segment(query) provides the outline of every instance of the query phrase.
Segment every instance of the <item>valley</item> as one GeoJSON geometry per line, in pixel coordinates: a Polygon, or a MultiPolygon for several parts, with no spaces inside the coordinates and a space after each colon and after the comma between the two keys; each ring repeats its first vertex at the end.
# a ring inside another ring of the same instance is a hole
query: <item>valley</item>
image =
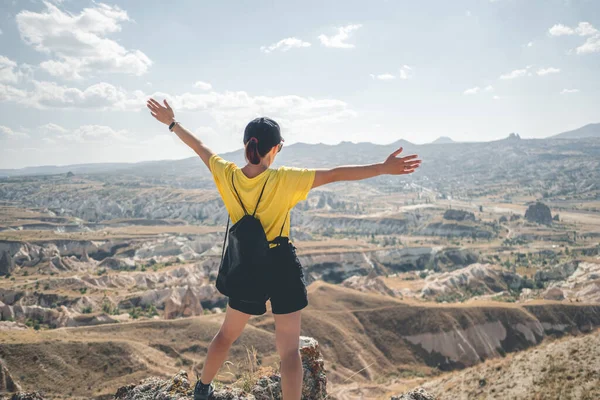
{"type": "MultiPolygon", "coordinates": [[[[385,146],[344,142],[336,146],[294,144],[281,153],[281,164],[322,168],[335,165],[377,162],[401,144],[407,153],[416,152],[424,160],[421,170],[412,176],[384,176],[357,183],[338,183],[315,190],[291,212],[292,236],[309,285],[310,305],[303,314],[303,334],[318,339],[324,357],[330,393],[338,399],[383,399],[421,384],[444,400],[442,389],[467,385],[471,398],[491,394],[492,386],[476,388],[475,371],[496,378],[493,368],[536,350],[579,339],[592,342],[600,321],[600,140],[596,138],[527,140],[514,137],[487,143],[440,143],[417,145],[402,141],[385,146]]],[[[0,171],[0,304],[0,361],[3,379],[0,391],[41,390],[50,398],[84,398],[91,390],[95,399],[111,399],[117,388],[150,376],[171,377],[180,370],[199,371],[208,344],[219,327],[227,301],[215,288],[227,213],[201,160],[192,159],[134,164],[70,166],[49,169],[0,171]]],[[[227,384],[243,373],[247,348],[255,347],[261,365],[277,367],[271,314],[254,318],[231,354],[231,366],[218,377],[227,384]]],[[[241,163],[240,151],[223,156],[241,163]]],[[[499,385],[508,385],[498,376],[499,385]]]]}

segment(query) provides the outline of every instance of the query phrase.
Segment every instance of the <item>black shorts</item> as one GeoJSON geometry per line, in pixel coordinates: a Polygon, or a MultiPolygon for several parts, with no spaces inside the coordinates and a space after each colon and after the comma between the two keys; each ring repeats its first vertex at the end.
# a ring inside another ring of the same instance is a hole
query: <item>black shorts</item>
{"type": "Polygon", "coordinates": [[[238,300],[230,297],[229,302],[230,307],[241,312],[252,315],[261,315],[267,312],[266,301],[270,300],[273,314],[286,314],[298,311],[304,308],[308,305],[308,300],[305,280],[302,268],[297,256],[295,246],[285,237],[276,238],[277,246],[269,249],[269,264],[266,270],[266,276],[268,297],[262,302],[255,302],[238,300]]]}

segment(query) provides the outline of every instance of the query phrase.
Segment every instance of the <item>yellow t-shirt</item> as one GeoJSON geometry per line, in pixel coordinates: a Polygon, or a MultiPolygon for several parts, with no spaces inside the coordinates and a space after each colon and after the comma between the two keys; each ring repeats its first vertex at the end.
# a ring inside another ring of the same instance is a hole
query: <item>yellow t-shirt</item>
{"type": "Polygon", "coordinates": [[[233,223],[235,223],[243,217],[244,213],[232,185],[232,176],[238,193],[248,213],[253,213],[261,191],[268,176],[268,181],[261,199],[255,216],[260,220],[269,241],[274,240],[280,233],[283,225],[282,236],[289,237],[290,223],[289,212],[298,202],[306,199],[309,192],[312,187],[315,175],[315,170],[284,167],[276,169],[268,169],[254,178],[248,178],[235,163],[226,161],[216,154],[210,157],[209,164],[215,183],[233,223]]]}

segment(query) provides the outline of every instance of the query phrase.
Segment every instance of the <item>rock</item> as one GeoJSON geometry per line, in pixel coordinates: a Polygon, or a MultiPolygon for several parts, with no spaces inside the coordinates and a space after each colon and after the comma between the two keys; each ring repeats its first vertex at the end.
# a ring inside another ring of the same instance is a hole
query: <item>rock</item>
{"type": "Polygon", "coordinates": [[[17,382],[15,382],[10,373],[4,364],[0,360],[0,392],[18,392],[22,389],[17,382]]]}
{"type": "MultiPolygon", "coordinates": [[[[114,396],[115,400],[139,400],[154,399],[193,400],[193,385],[189,380],[186,371],[181,371],[167,381],[157,377],[153,377],[142,380],[138,385],[129,385],[119,388],[114,396]]],[[[318,343],[315,339],[308,337],[300,337],[300,349],[304,373],[302,395],[302,400],[323,400],[327,398],[326,387],[327,382],[322,358],[318,343]]],[[[281,379],[278,373],[258,378],[250,393],[246,393],[235,385],[218,388],[211,399],[216,400],[281,400],[281,379]]]]}
{"type": "Polygon", "coordinates": [[[530,222],[547,225],[552,225],[552,217],[550,209],[548,206],[540,202],[536,202],[536,203],[529,206],[525,214],[525,218],[530,222]]]}
{"type": "Polygon", "coordinates": [[[181,299],[177,298],[174,294],[165,301],[164,318],[169,319],[173,319],[179,317],[185,317],[201,315],[203,314],[203,309],[199,298],[189,286],[181,299]]]}
{"type": "Polygon", "coordinates": [[[342,286],[346,287],[363,292],[372,292],[391,296],[395,296],[394,291],[387,286],[380,277],[379,278],[374,271],[366,276],[362,276],[356,275],[346,279],[342,282],[342,286]]]}
{"type": "Polygon", "coordinates": [[[499,223],[504,223],[508,222],[508,218],[505,216],[501,216],[499,219],[499,223]]]}
{"type": "Polygon", "coordinates": [[[396,396],[392,396],[390,400],[438,400],[434,396],[430,394],[421,388],[417,389],[413,390],[404,394],[396,396]]]}
{"type": "Polygon", "coordinates": [[[22,393],[17,393],[13,394],[10,398],[10,400],[46,400],[46,399],[43,395],[38,392],[24,392],[22,393]]]}
{"type": "Polygon", "coordinates": [[[565,299],[564,292],[560,288],[554,287],[549,289],[543,294],[543,298],[546,300],[552,300],[561,301],[565,299]]]}
{"type": "Polygon", "coordinates": [[[466,220],[475,221],[475,216],[473,213],[461,210],[451,209],[447,210],[446,210],[443,216],[444,219],[449,220],[464,221],[466,220]]]}
{"type": "Polygon", "coordinates": [[[131,270],[135,269],[135,261],[128,259],[124,259],[112,257],[106,257],[99,265],[99,267],[109,268],[115,270],[131,270]]]}
{"type": "Polygon", "coordinates": [[[0,258],[0,276],[4,276],[8,275],[12,273],[15,267],[14,261],[10,255],[7,251],[3,251],[2,256],[0,258]]]}

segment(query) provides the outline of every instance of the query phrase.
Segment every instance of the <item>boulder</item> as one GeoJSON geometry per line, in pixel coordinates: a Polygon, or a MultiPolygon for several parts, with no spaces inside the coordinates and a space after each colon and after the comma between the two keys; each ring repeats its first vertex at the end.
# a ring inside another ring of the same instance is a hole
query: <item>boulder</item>
{"type": "Polygon", "coordinates": [[[474,213],[469,212],[462,210],[450,209],[445,211],[443,218],[447,220],[464,221],[466,220],[475,221],[475,217],[474,213]]]}
{"type": "MultiPolygon", "coordinates": [[[[157,377],[153,377],[142,380],[138,385],[129,385],[119,388],[116,393],[114,399],[119,400],[172,399],[187,400],[193,400],[193,385],[185,371],[181,371],[167,381],[157,377]]],[[[308,337],[300,337],[300,349],[304,373],[302,395],[302,400],[323,400],[327,398],[326,387],[327,382],[322,358],[318,343],[315,339],[308,337]]],[[[245,392],[236,385],[220,387],[215,392],[211,400],[281,400],[281,386],[279,373],[259,377],[249,393],[245,392]]]]}
{"type": "Polygon", "coordinates": [[[536,203],[529,206],[525,214],[525,218],[530,222],[547,225],[552,225],[552,217],[550,209],[548,206],[540,202],[536,202],[536,203]]]}
{"type": "Polygon", "coordinates": [[[13,379],[10,373],[4,364],[0,360],[0,392],[18,392],[22,389],[17,382],[13,379]]]}
{"type": "Polygon", "coordinates": [[[15,267],[14,261],[10,255],[7,251],[4,251],[0,257],[0,276],[4,276],[8,275],[12,273],[15,267]]]}
{"type": "Polygon", "coordinates": [[[430,394],[423,389],[419,388],[401,395],[392,396],[390,400],[436,400],[436,397],[430,394]]]}

